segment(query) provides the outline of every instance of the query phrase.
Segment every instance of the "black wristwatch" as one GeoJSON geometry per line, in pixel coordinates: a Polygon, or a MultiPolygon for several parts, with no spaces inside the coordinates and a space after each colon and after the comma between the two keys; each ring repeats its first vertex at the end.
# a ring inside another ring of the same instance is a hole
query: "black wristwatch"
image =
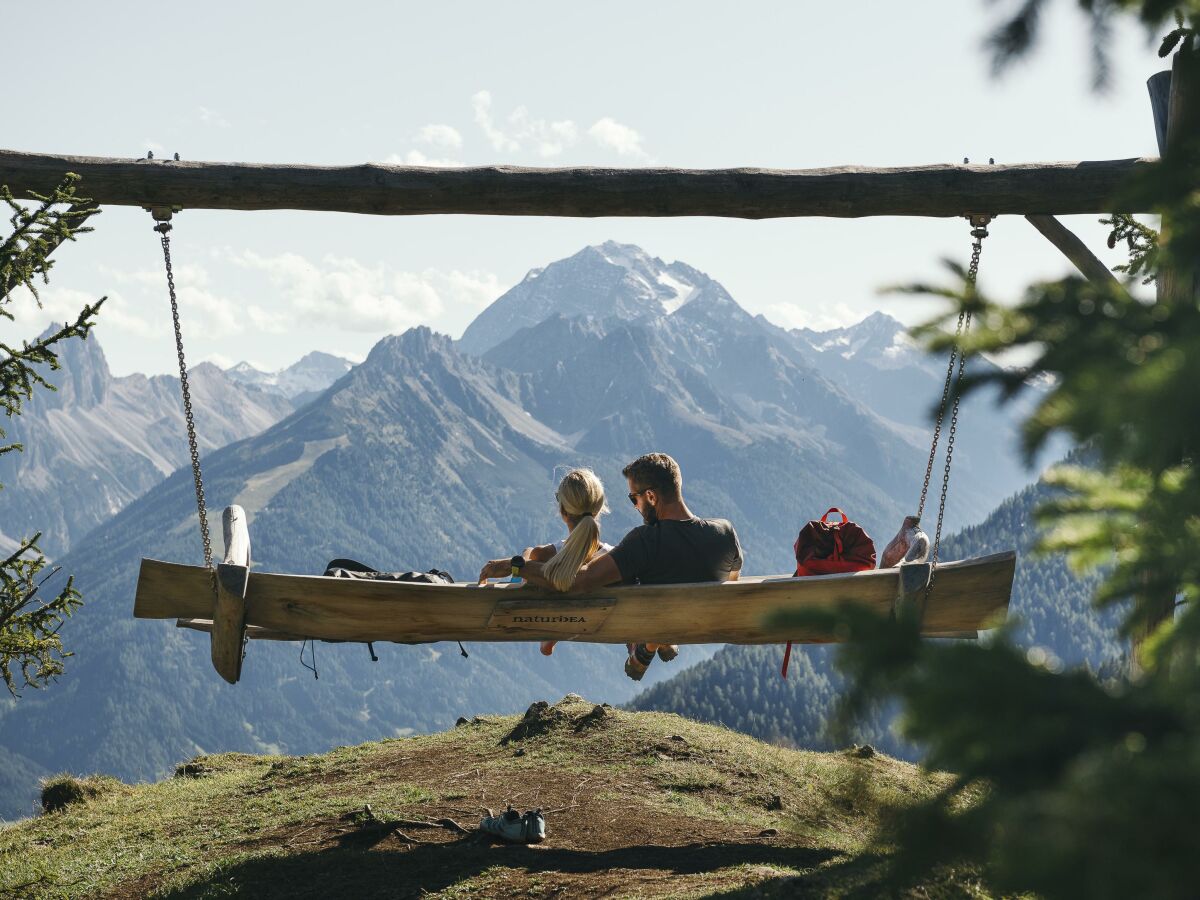
{"type": "Polygon", "coordinates": [[[526,563],[526,561],[524,557],[520,555],[514,555],[510,561],[512,578],[520,577],[522,569],[526,563]]]}

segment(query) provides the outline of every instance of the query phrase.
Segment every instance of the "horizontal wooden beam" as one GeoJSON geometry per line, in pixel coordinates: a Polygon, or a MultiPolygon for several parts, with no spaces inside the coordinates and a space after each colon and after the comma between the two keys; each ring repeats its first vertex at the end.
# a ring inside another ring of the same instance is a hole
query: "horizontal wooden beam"
{"type": "Polygon", "coordinates": [[[79,192],[105,205],[198,209],[336,211],[380,215],[454,214],[587,217],[657,217],[708,216],[732,218],[910,216],[949,217],[977,213],[1006,214],[1096,214],[1117,210],[1123,186],[1135,171],[1155,161],[1151,159],[985,165],[938,165],[889,168],[843,167],[801,170],[746,168],[713,170],[509,167],[435,168],[368,164],[341,167],[80,157],[0,150],[0,181],[19,196],[30,190],[48,192],[68,170],[83,176],[79,192]]]}

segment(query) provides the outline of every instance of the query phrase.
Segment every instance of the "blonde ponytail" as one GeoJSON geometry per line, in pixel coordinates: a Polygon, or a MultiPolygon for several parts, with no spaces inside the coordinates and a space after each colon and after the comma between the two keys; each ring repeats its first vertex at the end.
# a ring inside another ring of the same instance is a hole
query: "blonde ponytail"
{"type": "Polygon", "coordinates": [[[587,515],[580,518],[561,549],[556,554],[542,569],[544,577],[552,583],[557,590],[566,591],[571,588],[580,569],[592,555],[599,544],[599,525],[595,517],[587,515]]]}
{"type": "Polygon", "coordinates": [[[600,546],[600,530],[598,517],[607,510],[602,483],[590,469],[574,469],[563,478],[556,493],[561,512],[575,523],[562,548],[543,568],[542,575],[560,591],[566,591],[571,588],[580,569],[600,546]]]}

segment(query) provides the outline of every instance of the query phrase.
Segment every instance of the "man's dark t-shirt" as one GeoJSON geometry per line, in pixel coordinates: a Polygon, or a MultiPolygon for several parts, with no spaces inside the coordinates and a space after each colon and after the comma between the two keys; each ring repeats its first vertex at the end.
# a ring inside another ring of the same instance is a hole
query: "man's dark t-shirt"
{"type": "Polygon", "coordinates": [[[639,526],[630,531],[610,553],[621,575],[622,583],[671,584],[727,580],[729,573],[742,569],[742,551],[732,523],[724,519],[703,519],[694,517],[686,520],[661,520],[651,525],[639,526]]]}

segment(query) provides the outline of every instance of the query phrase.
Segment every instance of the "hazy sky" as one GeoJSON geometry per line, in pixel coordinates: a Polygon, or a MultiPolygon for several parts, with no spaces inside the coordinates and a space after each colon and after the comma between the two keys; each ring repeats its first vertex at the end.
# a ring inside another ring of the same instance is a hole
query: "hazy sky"
{"type": "MultiPolygon", "coordinates": [[[[449,164],[747,166],[901,165],[995,158],[999,162],[1126,158],[1157,153],[1144,80],[1164,66],[1141,31],[1127,26],[1114,45],[1115,78],[1108,94],[1093,94],[1087,32],[1071,1],[1054,5],[1037,55],[1001,78],[992,78],[982,40],[1009,2],[973,0],[898,3],[552,2],[418,4],[343,2],[59,3],[3,4],[0,23],[10,64],[61,44],[61,58],[25,74],[32,83],[7,100],[0,147],[30,151],[129,157],[178,152],[186,159],[343,164],[377,161],[449,164]]],[[[939,258],[969,254],[968,228],[962,220],[904,219],[746,221],[357,216],[338,213],[183,211],[172,236],[189,357],[281,368],[314,348],[360,357],[382,336],[422,322],[456,337],[476,313],[532,269],[609,238],[638,244],[654,255],[687,262],[721,281],[744,307],[786,326],[848,324],[879,308],[912,323],[930,313],[923,301],[877,294],[882,285],[937,275],[939,258]]],[[[146,212],[111,207],[95,220],[96,232],[61,250],[43,311],[21,303],[17,325],[0,325],[0,338],[31,336],[51,320],[71,317],[85,299],[110,296],[97,331],[116,373],[173,371],[175,365],[160,249],[146,212]]],[[[1070,266],[1023,219],[1001,218],[985,248],[981,282],[998,296],[1013,297],[1032,279],[1062,275],[1070,266]]],[[[1093,216],[1064,219],[1109,263],[1117,262],[1093,216]]]]}

